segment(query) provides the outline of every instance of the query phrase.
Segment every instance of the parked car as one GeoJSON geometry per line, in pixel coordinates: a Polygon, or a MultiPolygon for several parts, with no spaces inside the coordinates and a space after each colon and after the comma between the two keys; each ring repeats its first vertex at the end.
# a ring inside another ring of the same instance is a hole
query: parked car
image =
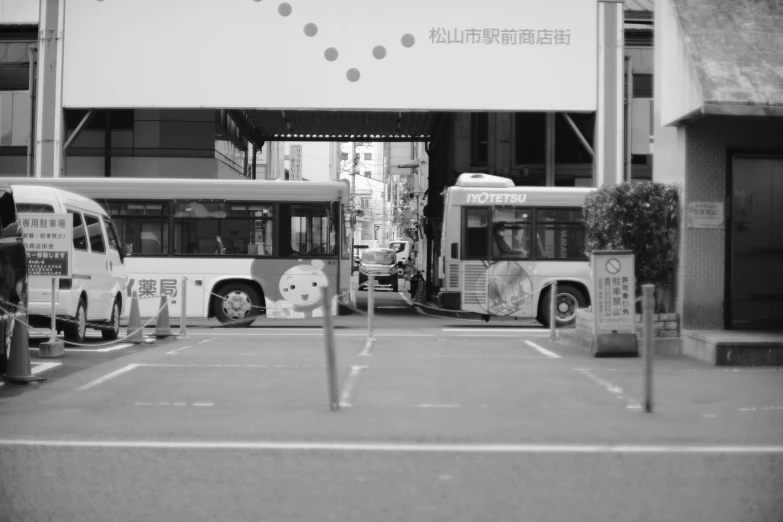
{"type": "Polygon", "coordinates": [[[102,207],[92,200],[70,192],[50,187],[14,185],[13,189],[19,213],[52,213],[73,215],[73,243],[72,278],[60,278],[53,297],[51,278],[43,276],[31,276],[29,284],[29,299],[30,319],[33,325],[50,326],[52,301],[54,297],[57,331],[63,331],[67,340],[78,343],[84,342],[87,327],[101,330],[104,340],[114,340],[119,336],[121,312],[125,303],[125,291],[128,281],[124,259],[130,252],[130,246],[120,244],[118,236],[109,216],[102,207]]]}
{"type": "Polygon", "coordinates": [[[398,292],[398,278],[395,251],[387,248],[368,248],[362,253],[361,262],[359,269],[359,287],[360,289],[368,283],[370,275],[373,275],[376,283],[380,285],[386,285],[390,286],[392,291],[398,292]]]}

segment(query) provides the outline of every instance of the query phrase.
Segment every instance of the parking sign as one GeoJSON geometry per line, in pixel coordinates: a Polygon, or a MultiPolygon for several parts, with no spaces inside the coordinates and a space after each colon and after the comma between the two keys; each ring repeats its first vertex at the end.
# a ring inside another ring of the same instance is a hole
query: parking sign
{"type": "Polygon", "coordinates": [[[635,333],[635,276],[634,257],[632,251],[594,251],[591,255],[591,264],[593,279],[593,305],[594,333],[635,333]]]}
{"type": "Polygon", "coordinates": [[[33,276],[40,276],[56,278],[72,278],[72,214],[34,213],[20,213],[23,237],[26,252],[28,275],[33,276]]]}

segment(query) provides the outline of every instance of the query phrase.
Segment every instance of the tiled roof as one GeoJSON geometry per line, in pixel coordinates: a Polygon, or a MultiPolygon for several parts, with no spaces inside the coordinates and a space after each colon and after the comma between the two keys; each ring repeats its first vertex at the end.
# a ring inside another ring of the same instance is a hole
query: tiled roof
{"type": "Polygon", "coordinates": [[[783,103],[783,2],[776,0],[671,0],[676,9],[681,29],[697,75],[706,112],[744,114],[742,106],[775,107],[779,110],[783,103]]]}

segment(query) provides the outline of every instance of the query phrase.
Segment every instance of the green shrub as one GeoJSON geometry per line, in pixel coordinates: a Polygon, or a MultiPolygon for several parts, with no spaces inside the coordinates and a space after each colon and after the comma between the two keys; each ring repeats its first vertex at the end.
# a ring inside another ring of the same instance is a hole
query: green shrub
{"type": "Polygon", "coordinates": [[[633,184],[625,183],[618,185],[602,187],[587,197],[583,212],[586,231],[585,248],[588,255],[595,250],[630,250],[635,254],[636,295],[641,296],[640,285],[649,283],[656,286],[656,310],[660,311],[658,297],[660,290],[666,287],[674,266],[677,226],[678,192],[675,186],[652,182],[633,184]]]}

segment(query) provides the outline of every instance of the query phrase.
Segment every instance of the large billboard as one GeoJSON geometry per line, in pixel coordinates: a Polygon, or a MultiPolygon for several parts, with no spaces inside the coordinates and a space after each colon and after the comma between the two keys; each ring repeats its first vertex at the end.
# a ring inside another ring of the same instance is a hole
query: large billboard
{"type": "Polygon", "coordinates": [[[597,95],[597,2],[593,0],[448,0],[68,0],[65,5],[64,46],[64,107],[225,108],[407,110],[595,111],[597,95]]]}

